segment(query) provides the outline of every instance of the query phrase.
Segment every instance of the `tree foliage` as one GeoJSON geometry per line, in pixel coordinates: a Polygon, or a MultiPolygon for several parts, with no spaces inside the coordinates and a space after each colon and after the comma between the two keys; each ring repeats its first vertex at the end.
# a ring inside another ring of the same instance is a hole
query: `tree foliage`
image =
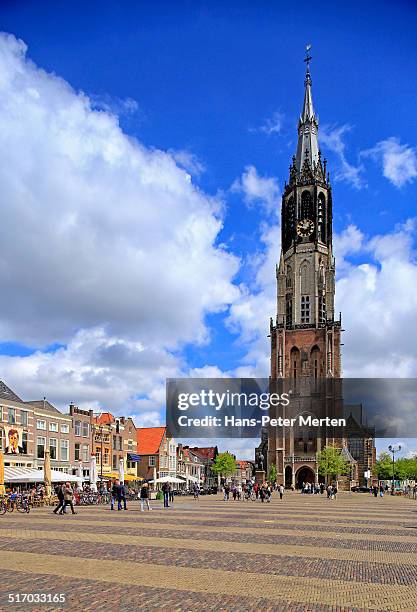
{"type": "MultiPolygon", "coordinates": [[[[417,456],[409,458],[402,457],[395,460],[394,469],[394,476],[396,480],[404,480],[417,478],[417,456]]],[[[380,480],[390,480],[393,476],[393,467],[392,456],[387,452],[381,452],[378,459],[375,464],[374,473],[380,480]]]]}
{"type": "Polygon", "coordinates": [[[380,452],[379,458],[376,462],[373,470],[374,474],[378,477],[379,480],[387,480],[392,478],[392,459],[390,455],[386,452],[380,452]]]}
{"type": "Polygon", "coordinates": [[[348,474],[350,470],[350,464],[341,454],[341,449],[330,446],[326,446],[318,455],[318,470],[320,475],[327,477],[336,477],[341,475],[348,474]]]}
{"type": "Polygon", "coordinates": [[[277,477],[277,473],[276,466],[273,464],[271,464],[269,468],[268,475],[268,480],[271,484],[272,483],[276,482],[277,477]]]}
{"type": "Polygon", "coordinates": [[[211,468],[214,473],[218,475],[226,477],[231,476],[235,473],[237,468],[235,459],[233,455],[226,451],[226,452],[218,454],[211,468]]]}

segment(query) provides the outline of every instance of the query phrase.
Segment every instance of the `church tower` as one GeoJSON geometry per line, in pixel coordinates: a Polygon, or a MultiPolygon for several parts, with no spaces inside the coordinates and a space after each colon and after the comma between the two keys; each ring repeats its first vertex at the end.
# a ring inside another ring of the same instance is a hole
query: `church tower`
{"type": "MultiPolygon", "coordinates": [[[[318,141],[319,122],[313,106],[310,66],[311,57],[307,50],[304,101],[298,124],[298,141],[296,154],[292,159],[288,181],[285,185],[282,197],[281,222],[281,250],[279,264],[276,271],[277,283],[277,314],[275,322],[271,319],[270,329],[271,347],[271,380],[290,379],[298,382],[341,377],[340,337],[341,333],[341,320],[336,320],[334,309],[335,279],[335,263],[332,250],[332,192],[325,161],[321,156],[318,141]]],[[[284,433],[271,433],[268,442],[268,464],[276,464],[279,481],[285,481],[287,486],[297,484],[297,478],[318,482],[316,458],[321,446],[320,440],[298,440],[284,433]],[[297,475],[304,466],[305,473],[297,475]]]]}

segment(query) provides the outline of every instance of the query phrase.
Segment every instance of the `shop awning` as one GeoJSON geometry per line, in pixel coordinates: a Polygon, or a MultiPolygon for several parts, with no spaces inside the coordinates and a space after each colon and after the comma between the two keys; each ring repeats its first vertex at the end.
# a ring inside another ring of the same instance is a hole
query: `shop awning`
{"type": "MultiPolygon", "coordinates": [[[[42,469],[26,468],[10,466],[6,466],[4,480],[7,483],[44,483],[44,470],[42,469]]],[[[73,482],[82,483],[84,479],[74,475],[73,475],[55,470],[51,470],[51,483],[73,482]]]]}
{"type": "Polygon", "coordinates": [[[124,476],[124,480],[125,482],[128,481],[128,482],[133,481],[139,481],[143,480],[143,478],[133,475],[129,474],[125,474],[124,476]]]}

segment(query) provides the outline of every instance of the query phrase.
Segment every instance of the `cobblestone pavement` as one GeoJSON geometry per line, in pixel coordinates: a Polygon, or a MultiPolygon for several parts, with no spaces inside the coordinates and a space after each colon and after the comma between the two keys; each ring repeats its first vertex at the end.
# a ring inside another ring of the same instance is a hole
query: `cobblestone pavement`
{"type": "Polygon", "coordinates": [[[278,610],[282,611],[417,610],[417,501],[389,496],[376,499],[365,494],[340,494],[334,502],[319,496],[286,493],[282,502],[275,497],[271,503],[222,501],[220,496],[203,497],[196,501],[190,498],[176,498],[173,508],[163,509],[160,502],[153,502],[152,512],[140,512],[137,502],[130,504],[129,511],[112,511],[107,507],[81,507],[76,516],[54,516],[50,508],[35,509],[28,516],[14,512],[0,517],[0,567],[1,573],[0,610],[54,610],[58,608],[77,610],[120,610],[221,611],[278,610]],[[9,593],[65,594],[64,604],[8,603],[9,593]]]}

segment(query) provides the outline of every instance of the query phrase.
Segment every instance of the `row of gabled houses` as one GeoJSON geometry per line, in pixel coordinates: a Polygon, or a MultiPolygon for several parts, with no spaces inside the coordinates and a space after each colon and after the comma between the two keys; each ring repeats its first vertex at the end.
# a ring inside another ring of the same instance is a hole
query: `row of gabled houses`
{"type": "MultiPolygon", "coordinates": [[[[73,475],[81,473],[88,481],[92,454],[96,457],[97,476],[107,480],[120,477],[122,463],[125,482],[134,482],[141,478],[154,480],[168,476],[184,479],[184,487],[190,488],[194,483],[207,487],[218,485],[218,477],[210,470],[218,454],[217,446],[207,447],[194,447],[184,446],[168,436],[166,427],[137,427],[131,417],[116,416],[108,412],[95,413],[91,410],[84,410],[71,403],[66,413],[62,412],[45,399],[25,401],[0,380],[0,449],[4,452],[5,467],[33,468],[42,469],[44,464],[45,450],[49,450],[52,469],[73,475]]],[[[252,463],[238,460],[236,474],[231,478],[236,482],[244,482],[252,476],[252,463]]]]}

